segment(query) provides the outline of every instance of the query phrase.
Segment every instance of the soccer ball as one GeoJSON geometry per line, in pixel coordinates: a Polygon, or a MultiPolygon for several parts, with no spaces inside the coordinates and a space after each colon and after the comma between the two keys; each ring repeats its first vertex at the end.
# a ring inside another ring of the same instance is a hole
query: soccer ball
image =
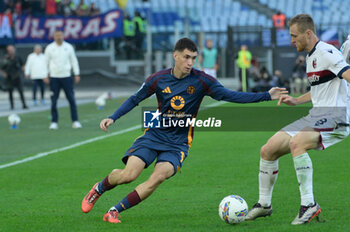
{"type": "Polygon", "coordinates": [[[248,213],[248,207],[246,201],[241,197],[237,195],[231,195],[226,197],[221,201],[218,209],[220,218],[224,221],[229,224],[237,224],[245,220],[246,216],[248,213]]]}
{"type": "Polygon", "coordinates": [[[12,129],[16,129],[21,120],[19,116],[16,114],[11,114],[10,116],[9,114],[8,120],[10,124],[12,129]]]}
{"type": "Polygon", "coordinates": [[[97,98],[95,102],[98,107],[99,110],[102,110],[106,104],[106,100],[104,98],[98,97],[100,98],[97,98]]]}

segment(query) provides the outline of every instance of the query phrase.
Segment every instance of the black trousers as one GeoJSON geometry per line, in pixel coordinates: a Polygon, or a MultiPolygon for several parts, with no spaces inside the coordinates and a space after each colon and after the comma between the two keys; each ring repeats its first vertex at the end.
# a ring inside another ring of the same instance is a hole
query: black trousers
{"type": "Polygon", "coordinates": [[[25,101],[24,95],[23,92],[23,86],[22,82],[20,78],[16,78],[18,79],[11,80],[9,85],[7,89],[9,93],[9,98],[11,109],[14,109],[14,106],[13,93],[15,87],[18,90],[22,103],[23,108],[27,108],[25,101]]]}

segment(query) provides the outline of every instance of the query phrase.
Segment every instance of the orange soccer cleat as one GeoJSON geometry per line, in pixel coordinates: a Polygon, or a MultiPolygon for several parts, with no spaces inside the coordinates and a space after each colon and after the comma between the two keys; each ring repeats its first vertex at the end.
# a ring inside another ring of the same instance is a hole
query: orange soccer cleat
{"type": "Polygon", "coordinates": [[[120,215],[119,215],[118,211],[114,210],[111,210],[109,211],[104,215],[103,220],[111,223],[121,223],[120,218],[119,220],[120,215]]]}
{"type": "Polygon", "coordinates": [[[82,202],[81,208],[84,213],[88,213],[94,206],[94,205],[101,195],[95,190],[95,189],[98,184],[97,182],[84,198],[82,202]]]}

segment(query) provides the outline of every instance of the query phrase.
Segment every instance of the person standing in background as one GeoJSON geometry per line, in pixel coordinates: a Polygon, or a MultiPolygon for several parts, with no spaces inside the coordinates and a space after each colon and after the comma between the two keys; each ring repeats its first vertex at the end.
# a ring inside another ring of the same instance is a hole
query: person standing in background
{"type": "Polygon", "coordinates": [[[286,27],[285,26],[286,17],[281,11],[277,11],[272,17],[274,27],[278,29],[282,29],[286,27]]]}
{"type": "Polygon", "coordinates": [[[217,49],[213,47],[213,41],[210,39],[206,41],[206,48],[204,48],[202,53],[199,57],[200,60],[199,61],[204,72],[216,78],[217,77],[218,63],[218,53],[217,49]]]}
{"type": "Polygon", "coordinates": [[[143,42],[146,32],[146,22],[141,16],[140,12],[135,12],[133,22],[134,20],[135,28],[135,42],[136,52],[137,58],[142,58],[143,56],[142,48],[143,42]]]}
{"type": "Polygon", "coordinates": [[[8,45],[7,48],[7,54],[5,57],[4,63],[1,69],[2,76],[5,78],[5,88],[9,93],[10,107],[12,111],[14,108],[13,93],[13,89],[16,87],[19,93],[22,103],[23,109],[27,109],[28,108],[25,102],[25,100],[23,92],[23,84],[21,79],[23,68],[23,63],[22,59],[18,56],[16,54],[16,50],[14,46],[12,45],[8,45]]]}
{"type": "Polygon", "coordinates": [[[47,68],[45,56],[42,52],[42,48],[41,45],[35,45],[34,48],[34,52],[28,55],[27,61],[25,67],[25,77],[29,79],[29,78],[33,80],[33,104],[37,106],[37,101],[36,97],[37,87],[39,86],[41,94],[41,104],[45,104],[44,94],[45,90],[43,79],[47,77],[48,73],[47,68]]]}
{"type": "Polygon", "coordinates": [[[303,55],[300,55],[297,59],[295,64],[293,68],[293,82],[295,91],[292,93],[299,94],[303,94],[307,92],[307,88],[309,84],[307,77],[306,69],[306,65],[305,58],[303,55]]]}
{"type": "Polygon", "coordinates": [[[249,74],[248,69],[249,69],[251,65],[252,55],[248,49],[246,45],[242,45],[241,48],[241,49],[238,53],[237,59],[237,63],[239,70],[239,76],[241,83],[243,93],[244,92],[249,91],[249,84],[248,78],[249,80],[249,74]]]}
{"type": "Polygon", "coordinates": [[[52,92],[51,99],[51,112],[52,120],[51,124],[49,128],[54,130],[58,129],[58,120],[57,101],[59,97],[60,89],[63,88],[67,99],[69,101],[71,114],[71,118],[73,122],[72,127],[75,128],[82,128],[82,126],[78,120],[78,115],[76,103],[74,93],[74,81],[76,84],[80,82],[80,71],[78,61],[76,56],[72,45],[64,41],[64,37],[62,31],[57,30],[54,34],[54,42],[50,43],[47,47],[45,51],[45,55],[48,67],[49,75],[50,88],[52,92]],[[74,80],[71,74],[72,69],[74,74],[74,80]]]}

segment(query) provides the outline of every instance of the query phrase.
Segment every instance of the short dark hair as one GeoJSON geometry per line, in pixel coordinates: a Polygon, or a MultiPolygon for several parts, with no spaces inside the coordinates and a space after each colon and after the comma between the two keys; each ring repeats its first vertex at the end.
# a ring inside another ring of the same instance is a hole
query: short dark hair
{"type": "Polygon", "coordinates": [[[313,20],[311,16],[307,14],[299,14],[295,16],[288,22],[289,27],[290,27],[295,24],[296,24],[299,32],[302,33],[306,32],[307,28],[308,29],[312,31],[316,34],[316,28],[313,20]]]}
{"type": "Polygon", "coordinates": [[[196,45],[191,39],[184,37],[186,38],[182,38],[177,41],[174,47],[174,51],[178,51],[181,52],[185,50],[186,49],[190,50],[188,51],[197,52],[198,50],[196,45]]]}

